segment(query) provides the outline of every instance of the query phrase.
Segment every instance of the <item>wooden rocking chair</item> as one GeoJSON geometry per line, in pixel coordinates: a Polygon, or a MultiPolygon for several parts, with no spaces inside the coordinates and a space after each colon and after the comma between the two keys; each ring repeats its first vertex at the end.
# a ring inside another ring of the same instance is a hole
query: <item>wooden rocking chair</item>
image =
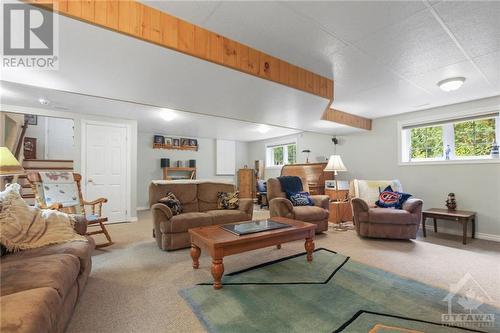
{"type": "Polygon", "coordinates": [[[105,226],[104,223],[108,221],[108,217],[102,217],[102,205],[108,201],[106,198],[101,198],[91,201],[85,201],[83,198],[81,188],[81,175],[77,173],[73,173],[73,177],[75,182],[78,193],[78,197],[74,205],[69,206],[58,203],[54,203],[48,204],[44,193],[43,181],[39,172],[29,172],[27,176],[28,180],[30,183],[38,206],[43,209],[55,209],[70,214],[79,214],[84,215],[88,226],[92,226],[99,227],[99,230],[88,232],[86,235],[90,236],[98,234],[103,234],[109,242],[101,244],[97,244],[96,248],[104,247],[113,244],[110,235],[105,226]],[[90,212],[87,213],[86,206],[90,206],[90,212]]]}

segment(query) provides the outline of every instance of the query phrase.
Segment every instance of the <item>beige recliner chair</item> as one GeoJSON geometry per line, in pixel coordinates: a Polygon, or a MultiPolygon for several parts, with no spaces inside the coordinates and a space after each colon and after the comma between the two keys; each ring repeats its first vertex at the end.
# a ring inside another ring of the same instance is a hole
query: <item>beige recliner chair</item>
{"type": "MultiPolygon", "coordinates": [[[[282,191],[281,184],[277,178],[270,178],[267,182],[267,193],[269,204],[270,216],[272,217],[276,216],[285,217],[315,224],[317,224],[316,233],[322,232],[328,230],[329,202],[329,197],[326,195],[310,195],[314,203],[314,206],[293,206],[290,200],[286,198],[286,193],[282,191]]],[[[303,191],[309,192],[307,184],[303,184],[303,191]]]]}
{"type": "Polygon", "coordinates": [[[382,208],[377,208],[374,202],[378,200],[379,190],[384,190],[389,184],[395,192],[403,192],[402,186],[398,180],[386,181],[380,181],[358,180],[354,179],[351,183],[350,193],[353,197],[351,201],[353,210],[354,222],[358,235],[366,237],[379,238],[402,239],[415,239],[420,224],[423,201],[419,199],[413,198],[408,199],[403,205],[402,209],[382,208]]]}

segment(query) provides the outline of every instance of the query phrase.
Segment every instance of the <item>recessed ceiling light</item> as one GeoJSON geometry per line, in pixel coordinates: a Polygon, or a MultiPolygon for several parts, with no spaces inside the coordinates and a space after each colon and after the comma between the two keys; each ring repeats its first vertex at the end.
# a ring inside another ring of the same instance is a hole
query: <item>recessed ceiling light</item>
{"type": "Polygon", "coordinates": [[[257,131],[263,134],[268,132],[270,129],[270,127],[264,124],[260,124],[257,128],[257,131]]]}
{"type": "Polygon", "coordinates": [[[162,109],[160,112],[160,116],[166,121],[170,121],[174,120],[177,116],[176,112],[174,110],[168,109],[162,109]]]}
{"type": "Polygon", "coordinates": [[[50,104],[50,101],[44,98],[39,98],[39,100],[38,100],[41,105],[46,105],[50,104]]]}
{"type": "Polygon", "coordinates": [[[455,77],[453,78],[449,78],[441,81],[437,83],[437,84],[442,90],[447,92],[456,90],[460,88],[466,80],[465,77],[455,77]]]}

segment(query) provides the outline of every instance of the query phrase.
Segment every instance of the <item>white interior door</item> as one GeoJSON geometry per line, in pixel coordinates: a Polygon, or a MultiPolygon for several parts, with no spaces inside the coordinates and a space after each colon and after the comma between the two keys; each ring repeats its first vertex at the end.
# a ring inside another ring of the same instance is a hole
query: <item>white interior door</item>
{"type": "Polygon", "coordinates": [[[128,197],[127,188],[127,158],[126,154],[127,150],[127,129],[124,127],[87,123],[85,126],[85,157],[83,166],[85,169],[83,181],[85,185],[86,200],[90,201],[102,197],[108,198],[108,202],[104,206],[103,216],[107,216],[110,222],[126,221],[127,217],[127,201],[128,197]]]}
{"type": "Polygon", "coordinates": [[[59,160],[74,160],[74,121],[71,119],[58,118],[46,117],[46,138],[45,151],[46,159],[59,160]]]}

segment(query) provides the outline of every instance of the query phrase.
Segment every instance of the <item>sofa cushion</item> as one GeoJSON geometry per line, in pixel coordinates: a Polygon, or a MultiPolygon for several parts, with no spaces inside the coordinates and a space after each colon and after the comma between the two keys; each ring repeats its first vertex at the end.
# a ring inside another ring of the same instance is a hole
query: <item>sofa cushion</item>
{"type": "Polygon", "coordinates": [[[198,193],[198,184],[173,183],[175,184],[151,184],[150,189],[150,205],[157,203],[161,198],[166,196],[168,192],[174,193],[177,198],[181,203],[183,208],[183,212],[198,212],[198,201],[197,197],[198,193]]]}
{"type": "Polygon", "coordinates": [[[89,259],[95,247],[95,240],[91,237],[86,237],[89,242],[70,242],[58,244],[22,251],[16,252],[2,258],[2,262],[7,262],[15,260],[20,260],[28,258],[38,257],[56,254],[70,254],[76,256],[80,262],[80,271],[84,271],[89,263],[89,259]]]}
{"type": "Polygon", "coordinates": [[[3,296],[26,290],[45,287],[54,288],[63,299],[76,282],[80,269],[80,262],[76,256],[69,254],[54,254],[39,257],[25,258],[18,260],[11,260],[3,262],[0,268],[2,278],[0,282],[0,295],[3,296]]]}
{"type": "Polygon", "coordinates": [[[218,197],[217,196],[218,192],[235,192],[235,186],[231,184],[219,183],[207,182],[198,184],[198,197],[199,211],[204,212],[210,210],[216,210],[217,208],[218,197]]]}
{"type": "Polygon", "coordinates": [[[205,212],[214,218],[213,219],[213,224],[216,225],[228,223],[244,221],[248,221],[249,220],[248,216],[244,211],[238,210],[213,210],[205,212]]]}
{"type": "Polygon", "coordinates": [[[318,221],[327,219],[329,214],[328,210],[326,210],[320,207],[314,206],[296,206],[293,208],[294,216],[295,214],[295,219],[303,221],[318,221]]]}
{"type": "Polygon", "coordinates": [[[52,288],[45,287],[33,289],[23,291],[0,297],[0,302],[2,311],[0,331],[7,333],[13,332],[18,333],[45,332],[51,332],[55,331],[55,327],[56,319],[61,310],[63,301],[59,296],[56,290],[52,288]]]}
{"type": "Polygon", "coordinates": [[[370,208],[368,212],[369,218],[368,220],[372,223],[391,224],[418,224],[418,216],[409,212],[405,210],[394,209],[386,208],[370,208]]]}
{"type": "Polygon", "coordinates": [[[160,223],[160,229],[162,233],[174,233],[187,232],[191,228],[203,226],[207,226],[212,224],[212,218],[209,214],[201,212],[192,212],[188,213],[185,213],[173,216],[168,223],[160,223]]]}

